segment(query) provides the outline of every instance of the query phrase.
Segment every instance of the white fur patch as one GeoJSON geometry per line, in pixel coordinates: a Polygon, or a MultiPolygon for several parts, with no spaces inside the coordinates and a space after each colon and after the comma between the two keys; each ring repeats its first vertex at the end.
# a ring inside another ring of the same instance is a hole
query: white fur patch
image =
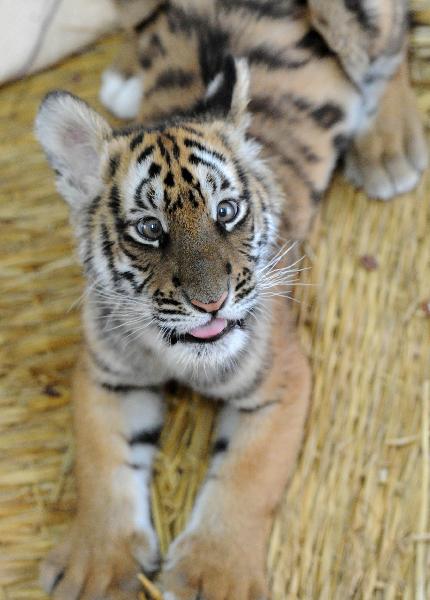
{"type": "Polygon", "coordinates": [[[134,76],[127,79],[120,73],[111,69],[109,69],[103,72],[99,96],[101,103],[117,117],[126,120],[132,119],[137,117],[144,93],[143,78],[139,76],[134,76]]]}
{"type": "Polygon", "coordinates": [[[218,73],[209,83],[206,90],[205,98],[207,99],[212,97],[218,91],[222,84],[224,79],[224,77],[222,73],[218,73]]]}
{"type": "Polygon", "coordinates": [[[239,421],[239,415],[238,411],[234,408],[227,406],[221,412],[218,419],[217,428],[216,438],[230,439],[234,433],[239,421]]]}
{"type": "Polygon", "coordinates": [[[162,426],[165,408],[159,394],[150,392],[136,392],[129,393],[121,399],[121,407],[122,405],[127,434],[129,436],[143,430],[149,430],[162,426]]]}

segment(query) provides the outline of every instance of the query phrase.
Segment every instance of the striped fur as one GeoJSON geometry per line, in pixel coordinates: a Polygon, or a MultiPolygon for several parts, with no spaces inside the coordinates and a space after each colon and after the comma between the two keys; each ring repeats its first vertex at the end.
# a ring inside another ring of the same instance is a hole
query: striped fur
{"type": "Polygon", "coordinates": [[[101,98],[117,115],[129,116],[139,107],[136,123],[117,131],[82,101],[64,92],[53,92],[43,101],[35,128],[56,174],[58,189],[70,204],[80,257],[88,282],[84,305],[85,348],[76,374],[74,395],[79,503],[77,518],[70,535],[47,559],[41,571],[44,588],[58,600],[136,597],[136,571],[158,569],[158,546],[150,515],[148,487],[154,454],[164,416],[162,387],[174,378],[220,403],[221,410],[214,440],[212,463],[186,530],[172,544],[158,580],[167,600],[261,600],[269,597],[265,571],[265,549],[274,513],[298,453],[309,399],[310,377],[307,361],[298,345],[285,300],[300,267],[292,241],[304,239],[340,155],[345,154],[347,176],[376,196],[385,198],[414,186],[426,162],[426,151],[404,65],[406,2],[398,0],[308,0],[116,0],[127,37],[120,57],[104,77],[101,98]],[[222,327],[210,338],[198,336],[221,323],[222,327]]]}

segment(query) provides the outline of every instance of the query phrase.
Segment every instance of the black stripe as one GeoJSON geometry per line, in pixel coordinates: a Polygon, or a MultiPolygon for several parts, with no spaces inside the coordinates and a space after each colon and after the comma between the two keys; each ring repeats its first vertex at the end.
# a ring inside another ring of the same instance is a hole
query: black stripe
{"type": "Polygon", "coordinates": [[[153,385],[143,386],[138,385],[118,384],[112,384],[105,382],[97,382],[101,387],[111,392],[116,393],[129,393],[137,391],[154,393],[159,392],[159,387],[153,385]]]}
{"type": "Polygon", "coordinates": [[[171,156],[168,150],[164,144],[161,138],[158,138],[157,143],[162,157],[166,162],[169,167],[171,166],[171,156]]]}
{"type": "Polygon", "coordinates": [[[120,271],[119,273],[119,277],[122,278],[126,279],[132,286],[134,290],[134,291],[138,292],[139,290],[138,283],[137,283],[135,275],[130,271],[120,271]]]}
{"type": "Polygon", "coordinates": [[[168,133],[164,133],[164,136],[172,143],[173,149],[173,155],[176,160],[180,157],[180,149],[174,136],[168,133]]]}
{"type": "Polygon", "coordinates": [[[117,171],[118,167],[120,163],[120,156],[118,155],[114,155],[116,156],[111,157],[109,161],[109,174],[112,179],[115,175],[117,171]]]}
{"type": "Polygon", "coordinates": [[[55,589],[58,585],[63,579],[65,574],[65,570],[61,570],[56,576],[53,582],[50,590],[50,594],[52,594],[55,589]]]}
{"type": "MultiPolygon", "coordinates": [[[[138,262],[141,257],[141,254],[133,254],[125,245],[120,238],[119,243],[121,250],[132,262],[134,267],[138,269],[138,262]]],[[[138,244],[132,237],[127,234],[124,234],[124,241],[133,243],[134,246],[138,246],[141,251],[141,244],[138,244]]]]}
{"type": "Polygon", "coordinates": [[[280,403],[279,399],[266,402],[249,407],[238,408],[239,412],[248,414],[251,413],[257,412],[263,409],[280,403]]]}
{"type": "Polygon", "coordinates": [[[181,68],[169,68],[159,74],[154,84],[146,93],[146,98],[153,94],[161,89],[181,88],[181,89],[189,87],[195,81],[195,75],[192,71],[187,71],[181,68]]]}
{"type": "Polygon", "coordinates": [[[163,44],[159,34],[155,33],[153,33],[150,38],[151,50],[151,51],[155,52],[154,51],[160,55],[165,56],[166,54],[166,50],[163,44]]]}
{"type": "Polygon", "coordinates": [[[342,154],[346,151],[351,143],[351,137],[347,135],[343,134],[337,134],[333,139],[333,145],[337,153],[342,154]]]}
{"type": "Polygon", "coordinates": [[[220,153],[207,147],[200,143],[194,140],[187,138],[184,141],[184,145],[188,148],[196,148],[203,152],[205,152],[210,155],[217,158],[221,162],[225,163],[226,161],[225,157],[220,153]]]}
{"type": "Polygon", "coordinates": [[[188,190],[188,199],[190,203],[193,208],[198,208],[199,204],[199,202],[194,191],[195,190],[188,190]]]}
{"type": "Polygon", "coordinates": [[[258,65],[262,65],[272,70],[285,68],[286,69],[298,69],[305,65],[310,60],[308,59],[292,60],[282,56],[282,51],[271,48],[263,44],[255,47],[248,51],[247,57],[250,64],[258,65]]]}
{"type": "Polygon", "coordinates": [[[206,26],[200,36],[198,53],[201,79],[206,86],[213,80],[216,75],[222,71],[223,66],[227,49],[228,40],[229,36],[224,30],[206,26]]]}
{"type": "Polygon", "coordinates": [[[176,201],[172,204],[171,204],[169,208],[169,212],[170,214],[174,213],[177,209],[182,209],[183,207],[183,200],[181,196],[179,195],[178,194],[176,201]]]}
{"type": "Polygon", "coordinates": [[[136,160],[137,163],[139,164],[143,162],[153,151],[154,149],[154,145],[150,145],[142,151],[138,156],[136,160]]]}
{"type": "Polygon", "coordinates": [[[148,209],[148,206],[144,198],[141,197],[143,186],[149,183],[150,179],[148,178],[143,178],[136,189],[134,196],[135,201],[136,203],[139,207],[148,209]]]}
{"type": "Polygon", "coordinates": [[[149,466],[145,465],[136,463],[126,463],[128,467],[134,470],[147,470],[149,466]]]}
{"type": "Polygon", "coordinates": [[[312,105],[305,98],[298,96],[297,96],[290,94],[286,94],[282,97],[286,102],[291,104],[295,108],[301,112],[305,112],[311,109],[312,105]]]}
{"type": "Polygon", "coordinates": [[[374,33],[378,33],[378,27],[372,21],[370,12],[365,10],[362,0],[344,0],[344,4],[346,9],[351,12],[355,15],[361,27],[366,30],[371,31],[374,33]]]}
{"type": "Polygon", "coordinates": [[[235,62],[232,55],[228,54],[224,60],[221,72],[223,77],[220,85],[217,89],[214,94],[207,98],[195,107],[194,109],[197,113],[211,111],[225,115],[227,114],[231,107],[234,89],[236,84],[237,78],[235,62]]]}
{"type": "Polygon", "coordinates": [[[166,315],[182,315],[186,316],[189,314],[184,310],[179,310],[163,308],[159,307],[158,309],[158,313],[166,315]]]}
{"type": "Polygon", "coordinates": [[[166,175],[164,179],[164,184],[169,187],[173,187],[175,186],[175,182],[173,174],[170,170],[166,175]]]}
{"type": "Polygon", "coordinates": [[[323,197],[324,192],[315,190],[314,189],[311,193],[311,199],[314,205],[315,204],[316,205],[320,203],[323,197]]]}
{"type": "Polygon", "coordinates": [[[296,48],[310,51],[314,55],[319,58],[324,58],[335,55],[333,52],[326,43],[324,39],[316,30],[311,28],[296,44],[296,48]]]}
{"type": "Polygon", "coordinates": [[[110,234],[106,225],[103,221],[101,225],[102,251],[108,263],[109,268],[115,281],[119,280],[118,279],[118,273],[115,267],[114,255],[112,249],[114,242],[110,238],[110,234]]]}
{"type": "Polygon", "coordinates": [[[328,102],[311,111],[311,115],[314,120],[320,127],[324,129],[328,129],[332,127],[343,119],[344,113],[341,107],[331,102],[328,102]]]}
{"type": "Polygon", "coordinates": [[[216,193],[215,192],[217,189],[217,184],[215,180],[211,174],[208,174],[206,178],[206,182],[210,185],[212,189],[212,193],[216,193]]]}
{"type": "Polygon", "coordinates": [[[157,305],[161,306],[164,304],[172,305],[173,306],[182,306],[182,304],[180,301],[170,298],[154,298],[154,299],[157,304],[157,305]]]}
{"type": "Polygon", "coordinates": [[[195,135],[201,138],[203,138],[205,137],[203,133],[193,127],[189,125],[182,125],[181,124],[180,129],[186,131],[195,135]]]}
{"type": "Polygon", "coordinates": [[[194,165],[203,165],[208,167],[212,169],[218,173],[220,175],[222,175],[219,166],[209,161],[206,161],[193,153],[189,155],[189,159],[190,163],[194,165]]]}
{"type": "Polygon", "coordinates": [[[118,215],[120,211],[121,202],[120,199],[119,189],[117,185],[113,185],[110,192],[110,197],[109,206],[111,209],[114,215],[118,215]]]}
{"type": "MultiPolygon", "coordinates": [[[[248,287],[242,290],[243,291],[235,295],[236,302],[242,300],[248,296],[249,294],[255,290],[255,285],[252,285],[248,287]]],[[[257,260],[246,252],[242,252],[242,254],[248,258],[250,260],[254,260],[255,263],[256,261],[257,260]]]]}
{"type": "Polygon", "coordinates": [[[138,287],[137,291],[140,293],[142,292],[145,287],[153,277],[153,272],[150,272],[145,278],[138,287]]]}
{"type": "Polygon", "coordinates": [[[149,169],[148,174],[150,178],[156,177],[161,171],[161,166],[158,164],[154,162],[152,162],[149,169]]]}
{"type": "Polygon", "coordinates": [[[316,163],[320,161],[320,159],[314,152],[310,146],[297,140],[293,139],[291,141],[295,148],[303,157],[308,163],[316,163]]]}
{"type": "Polygon", "coordinates": [[[248,283],[249,283],[250,278],[248,277],[243,279],[236,285],[235,290],[235,292],[237,292],[244,286],[248,283]]]}
{"type": "Polygon", "coordinates": [[[101,196],[98,196],[93,199],[88,207],[87,212],[88,216],[90,217],[90,221],[91,221],[100,204],[101,198],[101,196]]]}
{"type": "Polygon", "coordinates": [[[165,13],[169,5],[168,1],[163,3],[156,7],[154,11],[137,23],[134,27],[134,31],[140,34],[157,20],[161,15],[165,13]]]}
{"type": "Polygon", "coordinates": [[[152,445],[156,445],[158,444],[162,429],[160,426],[155,428],[141,431],[133,435],[129,440],[129,444],[133,446],[134,445],[145,444],[152,445]]]}
{"type": "Polygon", "coordinates": [[[139,62],[143,70],[148,70],[151,68],[152,64],[152,59],[145,55],[146,56],[140,56],[139,58],[139,62]]]}
{"type": "Polygon", "coordinates": [[[107,373],[113,375],[119,376],[123,375],[123,374],[116,370],[112,369],[110,365],[107,364],[104,360],[100,358],[96,352],[92,349],[87,346],[87,348],[90,358],[100,370],[102,370],[107,373]]]}
{"type": "Polygon", "coordinates": [[[262,365],[256,372],[253,378],[247,386],[241,390],[240,395],[231,396],[230,398],[226,398],[227,402],[232,402],[239,401],[253,394],[260,386],[265,380],[268,372],[272,364],[273,358],[271,353],[266,359],[262,365]]]}
{"type": "Polygon", "coordinates": [[[152,207],[152,208],[156,209],[157,207],[157,206],[155,202],[155,191],[152,185],[150,185],[147,191],[147,197],[152,207]]]}
{"type": "Polygon", "coordinates": [[[117,185],[113,185],[111,189],[110,195],[109,208],[111,209],[114,220],[116,230],[120,235],[124,230],[124,222],[122,218],[121,207],[121,201],[119,189],[117,185]]]}
{"type": "Polygon", "coordinates": [[[312,195],[316,191],[314,185],[308,176],[306,172],[298,162],[292,157],[280,151],[279,156],[282,163],[287,166],[291,168],[302,181],[303,183],[308,189],[312,195]]]}
{"type": "Polygon", "coordinates": [[[248,106],[250,111],[254,113],[260,113],[274,120],[279,119],[284,117],[284,113],[280,106],[274,102],[270,96],[258,95],[254,95],[251,99],[248,106]]]}
{"type": "Polygon", "coordinates": [[[188,183],[192,183],[194,179],[192,174],[191,173],[186,167],[182,167],[181,170],[182,178],[188,183]]]}
{"type": "Polygon", "coordinates": [[[229,444],[229,440],[228,440],[224,438],[219,438],[221,439],[216,440],[212,450],[212,454],[216,454],[224,452],[228,449],[229,444]]]}
{"type": "Polygon", "coordinates": [[[137,146],[141,144],[144,138],[144,134],[145,133],[141,132],[140,133],[133,137],[133,138],[130,143],[130,150],[133,151],[137,146]]]}
{"type": "Polygon", "coordinates": [[[295,159],[289,155],[284,153],[284,149],[280,147],[274,142],[270,140],[266,140],[263,136],[258,136],[257,140],[273,153],[274,157],[277,156],[282,163],[290,168],[301,180],[311,193],[311,195],[321,193],[315,189],[314,185],[308,176],[306,171],[302,167],[295,159]]]}
{"type": "Polygon", "coordinates": [[[227,0],[218,0],[218,4],[225,10],[234,11],[240,8],[247,12],[251,13],[254,17],[259,18],[281,19],[286,18],[299,18],[303,13],[303,9],[299,3],[286,2],[285,0],[227,0]]]}

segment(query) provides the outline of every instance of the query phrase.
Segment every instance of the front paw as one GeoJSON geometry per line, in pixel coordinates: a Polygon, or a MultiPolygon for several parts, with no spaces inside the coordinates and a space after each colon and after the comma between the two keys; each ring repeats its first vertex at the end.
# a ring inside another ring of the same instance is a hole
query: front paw
{"type": "Polygon", "coordinates": [[[229,536],[221,539],[209,534],[197,533],[179,536],[170,549],[166,563],[160,579],[160,586],[164,593],[164,600],[264,600],[269,597],[266,580],[264,545],[252,540],[249,544],[240,539],[234,540],[229,536]]]}
{"type": "Polygon", "coordinates": [[[144,90],[142,77],[137,75],[127,78],[121,73],[112,69],[108,69],[103,72],[99,96],[101,103],[115,116],[121,119],[128,120],[138,117],[139,110],[143,97],[144,90]]]}
{"type": "Polygon", "coordinates": [[[148,574],[157,570],[159,562],[158,548],[152,532],[140,532],[127,537],[109,536],[107,530],[100,531],[91,526],[83,527],[76,523],[65,540],[52,550],[41,566],[40,580],[43,588],[56,600],[105,600],[137,598],[137,591],[139,587],[137,576],[142,569],[148,574]]]}

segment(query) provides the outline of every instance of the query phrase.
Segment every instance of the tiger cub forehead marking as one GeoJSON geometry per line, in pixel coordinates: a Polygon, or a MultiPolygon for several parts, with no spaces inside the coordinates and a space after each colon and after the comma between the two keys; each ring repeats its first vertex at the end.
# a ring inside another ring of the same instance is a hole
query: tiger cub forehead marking
{"type": "Polygon", "coordinates": [[[139,216],[153,215],[158,216],[167,230],[168,220],[175,218],[178,210],[187,209],[186,212],[208,213],[215,220],[218,203],[225,198],[238,197],[243,190],[235,161],[230,150],[214,135],[210,137],[196,134],[201,132],[180,127],[162,131],[141,132],[133,136],[130,142],[131,153],[129,157],[127,173],[121,186],[125,211],[131,215],[139,216]]]}

